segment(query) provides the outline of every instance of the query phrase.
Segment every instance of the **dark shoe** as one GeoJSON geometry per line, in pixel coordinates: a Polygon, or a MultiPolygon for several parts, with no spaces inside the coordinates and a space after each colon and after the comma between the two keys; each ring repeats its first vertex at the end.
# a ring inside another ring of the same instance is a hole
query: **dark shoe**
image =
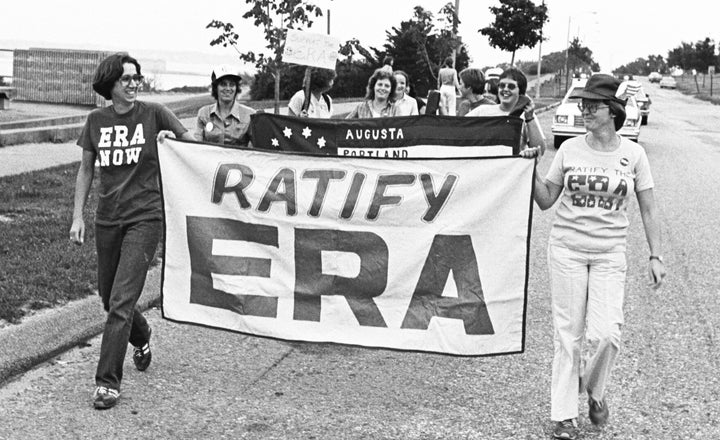
{"type": "Polygon", "coordinates": [[[97,386],[94,395],[94,408],[99,410],[111,408],[115,406],[119,398],[120,394],[118,390],[112,388],[108,388],[103,386],[97,386]]]}
{"type": "Polygon", "coordinates": [[[152,354],[150,350],[149,342],[142,347],[134,347],[133,360],[137,370],[141,371],[145,371],[148,367],[152,359],[152,354]]]}
{"type": "Polygon", "coordinates": [[[607,421],[609,417],[609,409],[604,398],[600,402],[590,397],[588,398],[589,413],[589,417],[592,423],[597,426],[604,425],[607,421]]]}
{"type": "Polygon", "coordinates": [[[568,419],[556,423],[553,433],[553,437],[556,439],[570,440],[574,440],[578,438],[578,430],[573,419],[568,419]]]}

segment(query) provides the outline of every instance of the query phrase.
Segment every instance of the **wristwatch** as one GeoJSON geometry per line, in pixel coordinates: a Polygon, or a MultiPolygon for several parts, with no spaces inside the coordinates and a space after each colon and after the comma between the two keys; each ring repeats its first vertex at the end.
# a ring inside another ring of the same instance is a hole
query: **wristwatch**
{"type": "Polygon", "coordinates": [[[650,255],[649,260],[657,260],[661,262],[662,263],[664,263],[662,256],[656,255],[650,255]]]}

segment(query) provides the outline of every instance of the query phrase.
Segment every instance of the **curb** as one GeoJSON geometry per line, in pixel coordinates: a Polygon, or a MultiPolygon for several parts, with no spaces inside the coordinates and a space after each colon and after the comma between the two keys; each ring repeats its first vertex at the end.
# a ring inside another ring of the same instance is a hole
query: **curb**
{"type": "MultiPolygon", "coordinates": [[[[0,329],[0,386],[41,363],[94,337],[103,331],[106,315],[99,296],[93,295],[27,318],[21,323],[0,329]]],[[[140,310],[144,311],[151,307],[160,297],[160,288],[161,268],[159,264],[149,270],[142,294],[137,304],[140,310]]]]}

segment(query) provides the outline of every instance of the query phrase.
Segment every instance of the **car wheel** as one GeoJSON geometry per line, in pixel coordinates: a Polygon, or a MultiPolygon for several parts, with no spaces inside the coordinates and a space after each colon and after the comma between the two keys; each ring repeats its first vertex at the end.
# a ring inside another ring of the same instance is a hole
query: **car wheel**
{"type": "Polygon", "coordinates": [[[643,115],[641,121],[641,125],[647,125],[648,121],[648,117],[647,115],[643,115]]]}
{"type": "Polygon", "coordinates": [[[555,149],[559,149],[561,145],[567,138],[562,136],[554,136],[554,145],[555,149]]]}

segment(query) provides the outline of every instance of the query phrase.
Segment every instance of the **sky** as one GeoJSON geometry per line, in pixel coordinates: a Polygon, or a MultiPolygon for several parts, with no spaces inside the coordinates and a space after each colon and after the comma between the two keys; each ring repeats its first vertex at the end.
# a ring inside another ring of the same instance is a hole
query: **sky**
{"type": "MultiPolygon", "coordinates": [[[[76,48],[134,51],[199,52],[232,63],[237,62],[237,54],[232,48],[212,47],[208,44],[217,34],[217,30],[206,29],[206,25],[214,19],[233,23],[240,36],[240,50],[263,51],[264,42],[261,30],[240,17],[249,7],[244,0],[203,0],[199,2],[186,2],[175,0],[125,0],[118,2],[100,2],[96,0],[52,1],[29,0],[10,3],[3,7],[5,15],[0,31],[0,49],[37,47],[76,48]]],[[[658,54],[666,57],[668,51],[684,42],[694,42],[708,37],[719,42],[717,18],[720,7],[706,0],[689,0],[668,4],[656,1],[636,0],[610,0],[587,2],[575,0],[545,0],[550,19],[544,30],[543,54],[565,50],[569,38],[579,37],[582,45],[589,47],[604,72],[639,58],[658,54]]],[[[364,46],[381,48],[386,41],[386,31],[411,18],[414,6],[419,5],[439,17],[438,11],[450,0],[310,0],[330,13],[331,35],[342,41],[357,37],[364,46]]],[[[498,0],[459,0],[460,36],[468,47],[473,66],[484,67],[510,61],[511,54],[490,47],[487,38],[479,33],[478,29],[490,25],[494,18],[488,7],[500,5],[498,0]]],[[[529,61],[537,60],[539,51],[537,47],[517,51],[516,60],[529,61]]],[[[309,31],[325,33],[327,29],[326,17],[321,17],[309,31]]],[[[186,63],[194,63],[193,58],[185,58],[186,63]]]]}

